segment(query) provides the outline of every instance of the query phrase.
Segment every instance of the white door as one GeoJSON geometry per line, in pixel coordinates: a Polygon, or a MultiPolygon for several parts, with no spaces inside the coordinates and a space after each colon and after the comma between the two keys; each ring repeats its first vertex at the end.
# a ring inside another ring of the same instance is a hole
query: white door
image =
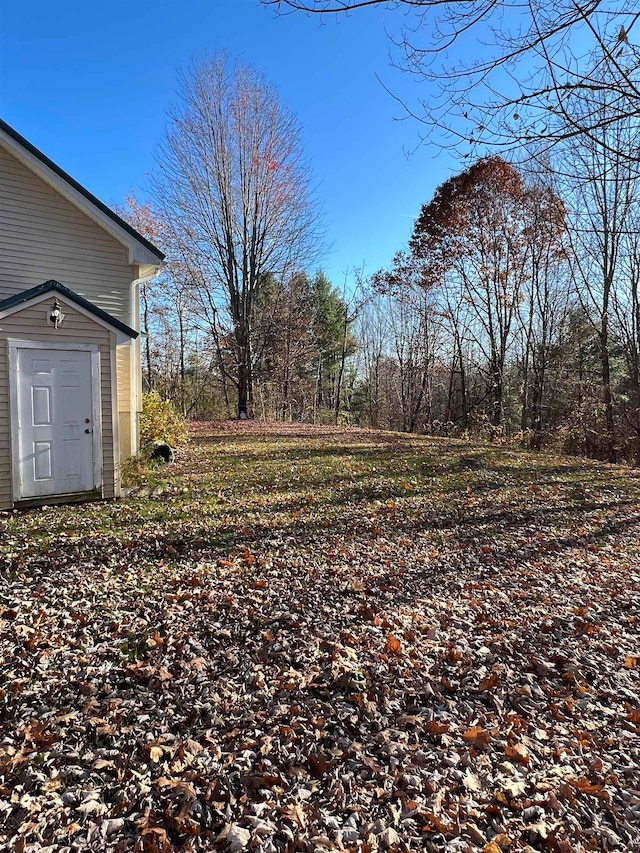
{"type": "Polygon", "coordinates": [[[94,458],[92,364],[92,352],[58,349],[17,348],[18,455],[19,477],[19,499],[84,492],[94,490],[94,458]]]}

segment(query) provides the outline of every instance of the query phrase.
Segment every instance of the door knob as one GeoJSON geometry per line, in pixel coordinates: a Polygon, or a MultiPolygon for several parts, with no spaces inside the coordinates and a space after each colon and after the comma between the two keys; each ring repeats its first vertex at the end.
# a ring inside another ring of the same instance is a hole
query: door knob
{"type": "Polygon", "coordinates": [[[90,434],[94,431],[92,429],[86,428],[85,430],[85,434],[90,434]]]}

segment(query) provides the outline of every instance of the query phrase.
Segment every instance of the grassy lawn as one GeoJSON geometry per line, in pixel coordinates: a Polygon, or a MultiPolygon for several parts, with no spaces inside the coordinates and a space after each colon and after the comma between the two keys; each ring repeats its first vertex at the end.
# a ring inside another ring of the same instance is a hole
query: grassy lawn
{"type": "Polygon", "coordinates": [[[239,423],[199,429],[150,497],[0,515],[0,845],[1,849],[151,851],[390,851],[640,850],[640,476],[630,469],[449,440],[333,428],[273,427],[239,423]]]}

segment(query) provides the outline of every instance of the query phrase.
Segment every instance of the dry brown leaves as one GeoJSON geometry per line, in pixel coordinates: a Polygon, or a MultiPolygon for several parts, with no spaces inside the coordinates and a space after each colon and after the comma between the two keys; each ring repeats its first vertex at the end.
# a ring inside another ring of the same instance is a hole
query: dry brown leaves
{"type": "Polygon", "coordinates": [[[52,509],[0,519],[0,721],[0,845],[19,851],[318,851],[583,851],[640,850],[639,559],[637,485],[622,472],[590,466],[581,471],[542,458],[538,465],[503,450],[480,470],[459,472],[458,457],[470,448],[372,437],[367,433],[267,431],[264,445],[254,443],[250,426],[242,425],[238,444],[225,463],[226,435],[201,433],[162,501],[52,509]],[[240,450],[258,467],[239,468],[240,450]]]}

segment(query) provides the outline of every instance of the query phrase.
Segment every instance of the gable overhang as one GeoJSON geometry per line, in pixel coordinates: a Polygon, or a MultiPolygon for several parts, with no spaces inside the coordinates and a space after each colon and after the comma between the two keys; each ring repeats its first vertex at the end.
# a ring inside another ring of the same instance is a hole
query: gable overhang
{"type": "Polygon", "coordinates": [[[56,295],[61,305],[70,306],[99,325],[115,333],[117,344],[129,342],[137,338],[139,333],[91,302],[55,280],[50,280],[40,285],[12,296],[0,302],[0,320],[6,317],[19,312],[25,308],[36,305],[49,299],[52,293],[56,295]]]}
{"type": "Polygon", "coordinates": [[[0,118],[0,144],[19,161],[85,214],[117,241],[127,248],[129,265],[137,265],[146,270],[146,279],[156,274],[162,266],[165,257],[163,253],[80,184],[30,143],[9,125],[0,118]]]}

